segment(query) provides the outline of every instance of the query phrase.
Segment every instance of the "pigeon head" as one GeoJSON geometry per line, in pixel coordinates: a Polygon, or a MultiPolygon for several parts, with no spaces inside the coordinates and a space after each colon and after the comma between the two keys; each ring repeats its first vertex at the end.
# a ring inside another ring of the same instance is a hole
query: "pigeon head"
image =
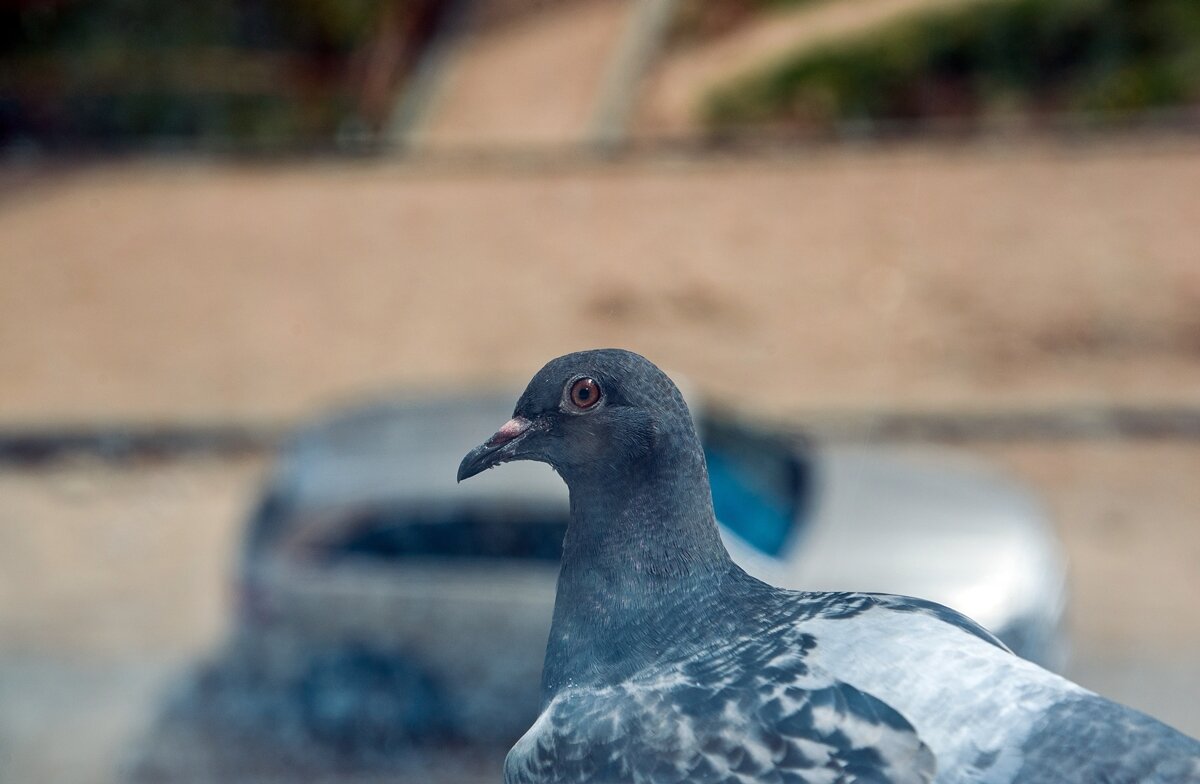
{"type": "Polygon", "coordinates": [[[459,482],[506,461],[527,460],[549,463],[570,485],[577,481],[603,480],[639,469],[654,461],[664,446],[700,455],[690,413],[679,391],[667,375],[642,356],[618,348],[576,352],[552,360],[535,375],[517,403],[513,416],[488,441],[471,451],[461,462],[458,473],[459,482]]]}
{"type": "Polygon", "coordinates": [[[716,526],[703,451],[687,406],[675,384],[649,360],[628,351],[605,349],[574,353],[552,360],[533,377],[510,418],[490,439],[467,454],[458,471],[459,481],[506,461],[530,460],[548,463],[561,475],[569,488],[571,516],[564,538],[555,612],[543,673],[543,688],[548,695],[565,684],[603,680],[640,667],[658,657],[674,625],[662,619],[687,617],[683,596],[689,601],[705,591],[715,591],[732,566],[716,526]]]}

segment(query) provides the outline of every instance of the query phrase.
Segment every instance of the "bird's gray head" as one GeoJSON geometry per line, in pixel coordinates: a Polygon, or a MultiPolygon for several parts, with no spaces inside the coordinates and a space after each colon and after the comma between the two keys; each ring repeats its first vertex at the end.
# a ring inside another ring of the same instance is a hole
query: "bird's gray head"
{"type": "Polygon", "coordinates": [[[530,460],[548,463],[570,484],[610,478],[617,474],[646,468],[666,449],[704,464],[688,408],[676,386],[664,372],[640,355],[620,349],[601,349],[573,353],[551,360],[533,378],[518,401],[512,418],[487,441],[470,452],[463,460],[457,473],[459,482],[505,461],[530,460]]]}
{"type": "Polygon", "coordinates": [[[701,591],[712,591],[733,567],[721,541],[713,513],[704,456],[687,407],[678,389],[663,372],[639,355],[624,350],[606,349],[574,353],[552,360],[536,374],[518,401],[513,416],[493,437],[466,455],[457,473],[460,481],[507,460],[532,460],[548,463],[566,480],[571,496],[571,520],[565,535],[554,618],[544,667],[543,690],[548,696],[567,683],[604,682],[633,671],[659,656],[673,625],[666,618],[693,620],[686,612],[701,591]]]}

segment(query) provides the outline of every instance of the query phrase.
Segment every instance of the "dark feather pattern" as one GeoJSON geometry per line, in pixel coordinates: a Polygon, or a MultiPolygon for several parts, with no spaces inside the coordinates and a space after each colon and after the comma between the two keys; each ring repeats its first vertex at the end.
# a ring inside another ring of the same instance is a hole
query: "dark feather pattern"
{"type": "Polygon", "coordinates": [[[770,781],[803,784],[842,782],[916,783],[932,781],[935,766],[933,755],[904,718],[880,700],[813,669],[805,658],[815,642],[790,625],[763,635],[648,671],[611,686],[567,687],[557,694],[533,728],[510,752],[505,768],[507,784],[543,784],[547,782],[692,782],[699,784],[770,781]]]}
{"type": "Polygon", "coordinates": [[[1183,784],[1200,782],[1200,744],[1150,717],[1094,695],[1084,694],[1060,701],[1048,710],[1031,730],[1023,747],[1024,764],[1013,781],[1048,784],[1067,781],[1085,781],[1106,784],[1183,784]]]}

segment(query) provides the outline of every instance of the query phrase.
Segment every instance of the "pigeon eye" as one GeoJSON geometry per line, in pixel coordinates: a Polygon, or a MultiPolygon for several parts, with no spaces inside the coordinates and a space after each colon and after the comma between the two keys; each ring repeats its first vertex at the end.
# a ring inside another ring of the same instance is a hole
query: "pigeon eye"
{"type": "Polygon", "coordinates": [[[579,409],[584,410],[591,408],[598,402],[601,396],[601,390],[597,381],[589,377],[582,377],[573,382],[569,391],[569,397],[572,404],[579,409]]]}

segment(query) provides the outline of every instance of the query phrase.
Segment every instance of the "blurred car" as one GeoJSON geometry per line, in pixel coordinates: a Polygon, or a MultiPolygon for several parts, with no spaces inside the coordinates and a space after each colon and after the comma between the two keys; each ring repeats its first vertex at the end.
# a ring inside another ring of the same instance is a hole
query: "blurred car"
{"type": "MultiPolygon", "coordinates": [[[[546,465],[518,463],[458,486],[454,479],[458,459],[509,417],[514,394],[415,399],[345,409],[302,429],[287,443],[248,527],[238,578],[236,626],[227,650],[176,697],[174,714],[200,716],[237,737],[267,727],[312,755],[315,748],[362,758],[428,739],[503,748],[521,735],[537,715],[541,665],[551,617],[561,545],[568,519],[567,489],[546,465]]],[[[695,411],[707,456],[716,512],[730,554],[749,572],[773,584],[795,589],[880,591],[920,596],[957,608],[997,633],[1016,653],[1052,668],[1063,664],[1064,564],[1047,520],[1029,494],[986,469],[939,453],[915,454],[873,447],[815,446],[802,438],[746,423],[734,415],[695,411]]]]}

